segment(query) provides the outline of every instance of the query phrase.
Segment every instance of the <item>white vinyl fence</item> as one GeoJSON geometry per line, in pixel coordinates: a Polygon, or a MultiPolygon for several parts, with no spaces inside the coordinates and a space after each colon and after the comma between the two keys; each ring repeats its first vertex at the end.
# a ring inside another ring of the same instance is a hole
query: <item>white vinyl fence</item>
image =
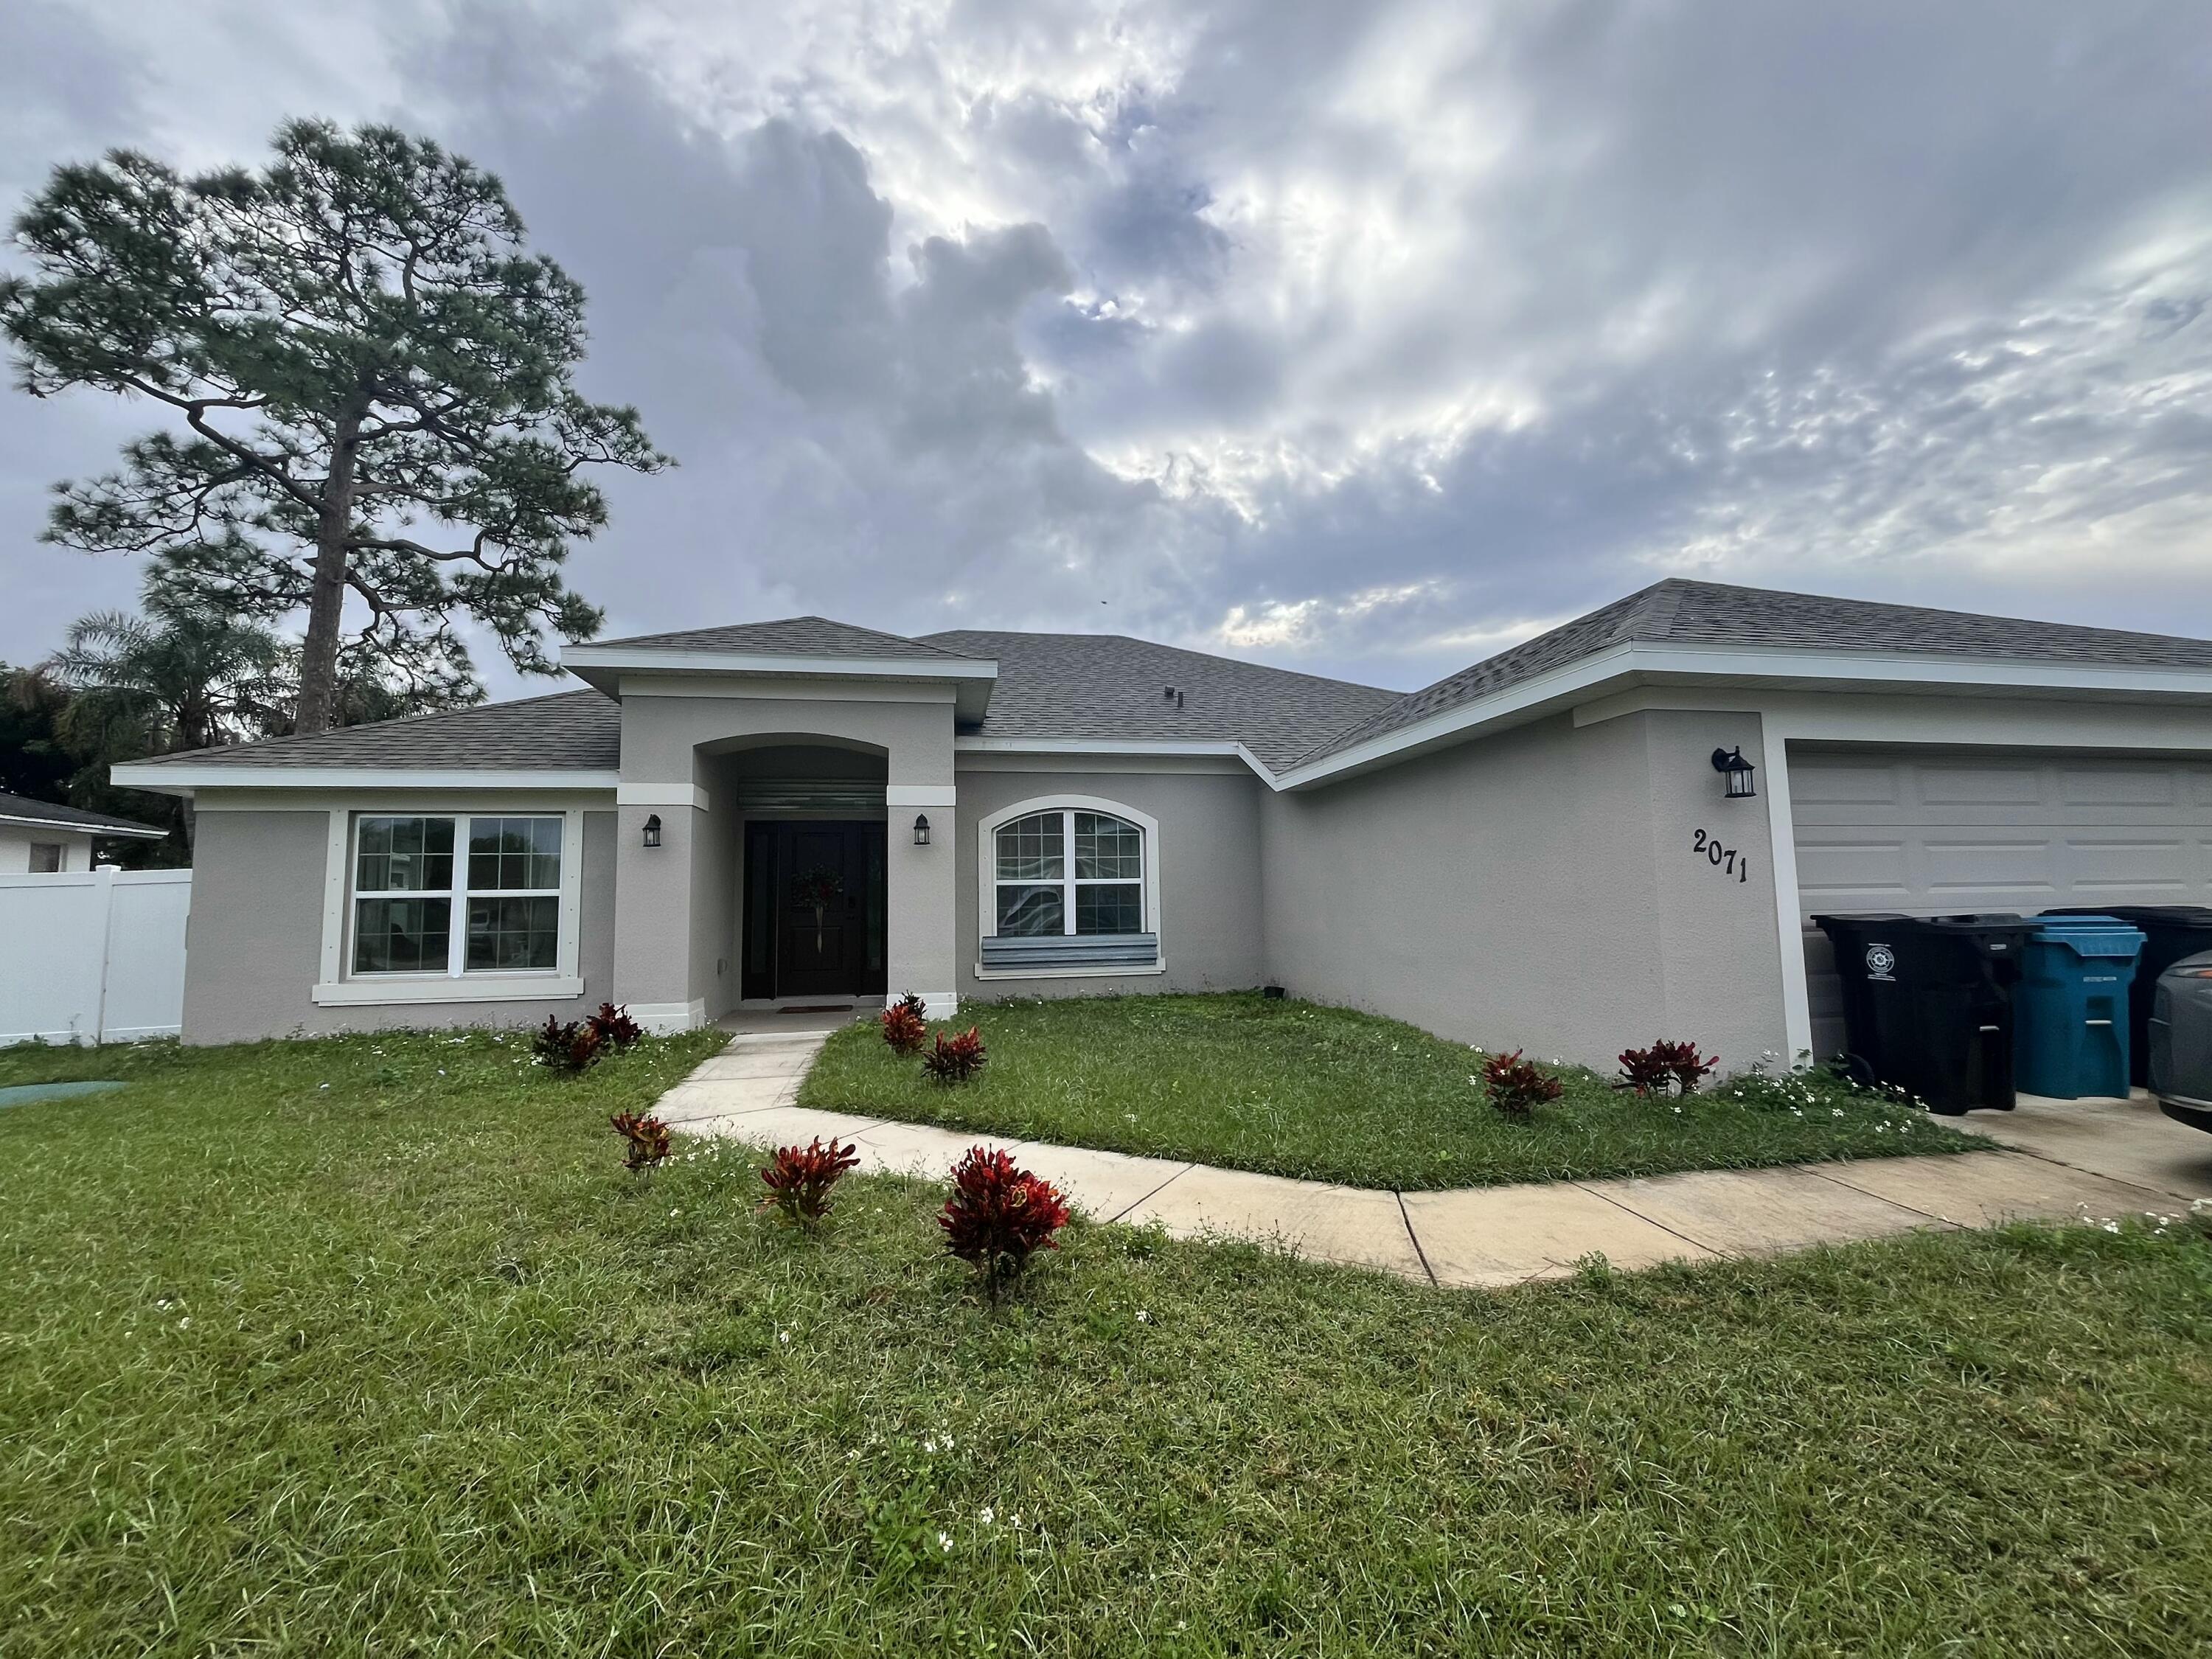
{"type": "Polygon", "coordinates": [[[191,880],[190,870],[129,872],[101,867],[90,872],[0,876],[0,1046],[38,1038],[69,1042],[125,1041],[177,1034],[180,1029],[191,880]]]}

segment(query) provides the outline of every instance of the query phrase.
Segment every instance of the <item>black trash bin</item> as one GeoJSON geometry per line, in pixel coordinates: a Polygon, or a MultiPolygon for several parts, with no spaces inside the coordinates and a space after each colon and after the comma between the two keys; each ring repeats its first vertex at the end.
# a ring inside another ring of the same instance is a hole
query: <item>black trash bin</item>
{"type": "Polygon", "coordinates": [[[2100,906],[2053,909],[2044,913],[2050,915],[2106,915],[2134,926],[2146,935],[2130,991],[2129,1006],[2131,1085],[2149,1086],[2149,1027],[2160,977],[2168,967],[2187,957],[2212,950],[2212,908],[2196,906],[2100,906]]]}
{"type": "Polygon", "coordinates": [[[1938,1113],[1954,1115],[1978,1108],[2011,1109],[2014,1103],[2011,986],[2019,980],[2019,959],[2033,925],[2012,915],[1926,918],[1878,914],[1814,917],[1833,944],[1843,988],[1848,1056],[1856,1077],[1905,1089],[1938,1113]]]}

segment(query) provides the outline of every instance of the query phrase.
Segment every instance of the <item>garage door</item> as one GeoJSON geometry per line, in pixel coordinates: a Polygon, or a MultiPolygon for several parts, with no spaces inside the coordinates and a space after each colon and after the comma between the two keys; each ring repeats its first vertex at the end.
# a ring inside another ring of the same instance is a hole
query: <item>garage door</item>
{"type": "Polygon", "coordinates": [[[1826,938],[1809,923],[1811,915],[1867,910],[1932,915],[1984,911],[2034,912],[2062,905],[2212,902],[2212,765],[2203,761],[2126,760],[1983,750],[1826,749],[1792,744],[1788,760],[1815,1054],[1826,1057],[1842,1049],[1839,989],[1826,938]]]}

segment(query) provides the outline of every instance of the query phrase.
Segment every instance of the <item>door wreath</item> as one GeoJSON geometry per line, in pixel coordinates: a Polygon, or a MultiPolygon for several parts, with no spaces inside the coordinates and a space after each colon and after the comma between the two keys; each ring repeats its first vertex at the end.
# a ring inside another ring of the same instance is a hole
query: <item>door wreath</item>
{"type": "Polygon", "coordinates": [[[817,954],[822,954],[824,948],[823,929],[826,907],[844,891],[842,876],[835,870],[817,867],[799,876],[793,884],[794,901],[812,908],[817,927],[817,954]]]}

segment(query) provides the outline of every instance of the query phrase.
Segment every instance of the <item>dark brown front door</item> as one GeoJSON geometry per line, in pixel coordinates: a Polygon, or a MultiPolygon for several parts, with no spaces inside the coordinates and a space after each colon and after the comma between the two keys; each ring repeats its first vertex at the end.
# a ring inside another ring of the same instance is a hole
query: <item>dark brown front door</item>
{"type": "Polygon", "coordinates": [[[884,989],[884,825],[880,822],[770,822],[747,825],[743,995],[750,998],[880,995],[884,989]]]}

